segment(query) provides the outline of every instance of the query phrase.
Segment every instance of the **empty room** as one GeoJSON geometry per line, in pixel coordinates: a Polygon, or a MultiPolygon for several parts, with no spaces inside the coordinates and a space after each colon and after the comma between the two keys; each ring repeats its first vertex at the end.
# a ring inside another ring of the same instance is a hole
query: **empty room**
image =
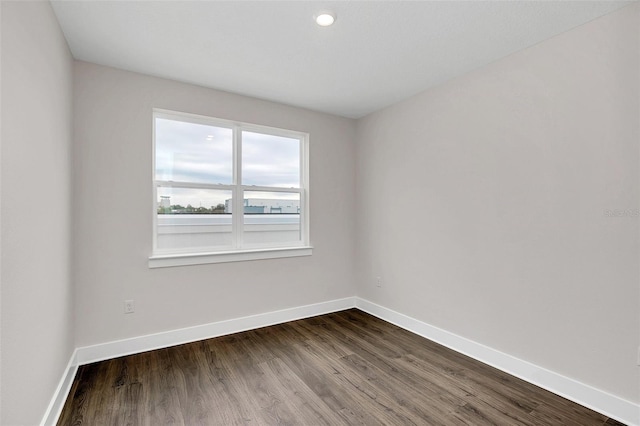
{"type": "Polygon", "coordinates": [[[0,425],[376,425],[640,425],[640,3],[630,1],[188,1],[1,0],[0,5],[0,425]]]}

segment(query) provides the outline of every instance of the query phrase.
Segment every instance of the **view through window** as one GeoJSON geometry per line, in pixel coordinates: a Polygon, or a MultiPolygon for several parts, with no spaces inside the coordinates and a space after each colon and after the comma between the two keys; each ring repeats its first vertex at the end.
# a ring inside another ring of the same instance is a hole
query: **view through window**
{"type": "Polygon", "coordinates": [[[303,133],[174,112],[154,111],[154,126],[155,170],[154,175],[154,254],[210,253],[304,246],[308,244],[306,173],[307,135],[303,133]]]}

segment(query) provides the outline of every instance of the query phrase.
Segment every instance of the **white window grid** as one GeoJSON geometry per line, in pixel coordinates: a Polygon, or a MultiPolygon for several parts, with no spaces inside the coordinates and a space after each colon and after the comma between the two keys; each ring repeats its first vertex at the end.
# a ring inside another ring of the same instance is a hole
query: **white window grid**
{"type": "Polygon", "coordinates": [[[159,256],[175,254],[213,254],[221,252],[236,252],[274,248],[278,249],[285,248],[306,247],[310,246],[309,237],[309,203],[308,150],[309,135],[307,133],[265,126],[161,109],[153,109],[153,149],[152,153],[153,163],[152,171],[153,187],[152,213],[153,221],[153,256],[159,256]],[[233,133],[233,178],[231,184],[218,184],[187,182],[180,182],[156,179],[156,169],[155,165],[156,157],[155,149],[156,145],[155,122],[157,118],[173,120],[223,128],[231,129],[233,133]],[[160,187],[173,188],[226,190],[232,192],[232,224],[233,244],[228,247],[205,247],[174,249],[159,249],[157,243],[157,207],[158,191],[160,187]],[[300,141],[300,184],[298,188],[268,186],[242,185],[242,131],[252,132],[295,139],[300,141]],[[300,206],[300,238],[298,242],[254,244],[248,245],[243,242],[244,212],[244,195],[245,191],[260,192],[299,194],[300,206]]]}

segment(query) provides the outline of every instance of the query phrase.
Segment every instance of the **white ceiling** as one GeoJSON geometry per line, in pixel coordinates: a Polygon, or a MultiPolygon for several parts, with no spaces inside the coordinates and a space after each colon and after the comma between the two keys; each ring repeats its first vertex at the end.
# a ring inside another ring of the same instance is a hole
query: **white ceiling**
{"type": "Polygon", "coordinates": [[[428,88],[560,33],[624,6],[630,2],[606,1],[354,1],[332,2],[304,1],[53,1],[53,7],[73,54],[77,59],[349,117],[357,118],[418,93],[428,88]],[[316,26],[312,15],[327,8],[337,14],[336,24],[326,28],[316,26]]]}

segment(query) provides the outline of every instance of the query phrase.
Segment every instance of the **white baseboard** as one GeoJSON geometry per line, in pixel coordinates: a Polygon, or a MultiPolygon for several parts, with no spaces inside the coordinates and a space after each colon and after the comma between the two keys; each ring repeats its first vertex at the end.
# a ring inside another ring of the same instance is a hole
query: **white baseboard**
{"type": "Polygon", "coordinates": [[[115,341],[84,347],[77,348],[71,358],[41,422],[41,426],[52,426],[56,424],[69,394],[78,366],[94,362],[177,345],[254,329],[343,310],[355,307],[355,296],[341,299],[297,307],[239,318],[191,327],[115,341]]]}
{"type": "Polygon", "coordinates": [[[400,327],[510,374],[607,416],[631,426],[640,426],[640,405],[620,398],[575,380],[462,337],[436,327],[361,298],[356,298],[356,307],[361,310],[400,327]]]}
{"type": "Polygon", "coordinates": [[[61,412],[73,382],[78,366],[103,360],[230,334],[348,309],[355,307],[386,321],[538,386],[631,426],[640,426],[640,405],[625,400],[551,371],[420,321],[358,297],[350,297],[341,299],[228,320],[186,328],[77,348],[71,358],[42,421],[41,426],[55,425],[61,412]]]}
{"type": "Polygon", "coordinates": [[[77,363],[81,365],[108,359],[192,342],[268,326],[352,308],[355,306],[355,297],[341,299],[286,309],[196,326],[147,335],[78,348],[77,353],[77,363]]]}
{"type": "Polygon", "coordinates": [[[42,426],[55,426],[61,413],[73,383],[78,367],[76,355],[77,353],[77,348],[72,354],[65,370],[46,411],[40,424],[42,426]]]}

